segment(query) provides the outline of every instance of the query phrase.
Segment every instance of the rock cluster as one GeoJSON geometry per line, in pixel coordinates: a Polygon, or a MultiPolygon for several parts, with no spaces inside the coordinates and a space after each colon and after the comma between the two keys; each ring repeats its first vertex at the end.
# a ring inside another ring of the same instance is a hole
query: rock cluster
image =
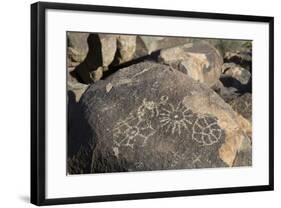
{"type": "Polygon", "coordinates": [[[252,117],[251,74],[252,70],[251,61],[251,43],[239,43],[239,50],[229,50],[230,46],[219,45],[220,41],[189,38],[159,37],[124,35],[76,33],[68,33],[67,64],[68,72],[68,173],[73,174],[136,171],[225,167],[242,166],[252,166],[252,117]]]}

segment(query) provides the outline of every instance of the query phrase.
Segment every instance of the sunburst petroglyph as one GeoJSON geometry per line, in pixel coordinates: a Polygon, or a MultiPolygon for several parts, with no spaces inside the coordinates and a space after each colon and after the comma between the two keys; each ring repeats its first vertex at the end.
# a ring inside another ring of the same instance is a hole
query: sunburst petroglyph
{"type": "Polygon", "coordinates": [[[165,128],[165,130],[163,131],[170,132],[173,134],[177,133],[180,136],[183,131],[184,130],[188,130],[188,124],[192,125],[192,121],[190,119],[192,116],[192,111],[184,106],[181,102],[176,106],[172,105],[174,104],[168,103],[165,105],[161,105],[159,108],[159,119],[161,127],[165,128]]]}

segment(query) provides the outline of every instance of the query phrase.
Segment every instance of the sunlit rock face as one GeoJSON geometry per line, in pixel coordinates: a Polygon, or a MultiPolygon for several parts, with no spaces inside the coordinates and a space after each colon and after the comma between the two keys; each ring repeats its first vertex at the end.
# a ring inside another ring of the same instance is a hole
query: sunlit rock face
{"type": "Polygon", "coordinates": [[[206,84],[211,87],[217,83],[222,72],[222,68],[223,60],[220,54],[212,45],[205,41],[194,41],[196,42],[186,44],[181,46],[177,46],[172,48],[164,49],[160,51],[159,60],[162,63],[170,65],[171,67],[180,71],[188,75],[195,80],[206,84]]]}

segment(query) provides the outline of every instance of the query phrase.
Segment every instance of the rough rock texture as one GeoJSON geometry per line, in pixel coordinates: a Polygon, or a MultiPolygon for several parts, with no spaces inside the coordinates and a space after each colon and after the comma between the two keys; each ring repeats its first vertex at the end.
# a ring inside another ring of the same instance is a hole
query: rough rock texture
{"type": "MultiPolygon", "coordinates": [[[[80,100],[83,117],[89,126],[93,141],[95,148],[91,159],[91,173],[128,171],[172,169],[191,168],[204,168],[233,166],[236,158],[242,147],[246,148],[242,144],[248,137],[241,127],[238,115],[213,91],[205,85],[195,81],[188,76],[167,66],[150,62],[144,62],[120,70],[107,79],[99,81],[89,87],[80,100]]],[[[251,153],[247,159],[251,160],[251,153]]],[[[245,151],[251,151],[247,147],[245,151]]]]}
{"type": "Polygon", "coordinates": [[[70,80],[67,84],[67,88],[68,90],[73,92],[75,96],[75,100],[78,102],[80,99],[85,90],[87,89],[88,85],[83,84],[78,82],[70,82],[70,80]]]}
{"type": "Polygon", "coordinates": [[[93,133],[90,129],[90,127],[84,118],[79,104],[78,103],[77,95],[74,90],[69,89],[67,98],[68,104],[67,111],[68,109],[68,120],[67,127],[68,131],[67,144],[67,170],[68,174],[82,174],[91,172],[91,161],[92,151],[94,147],[93,137],[93,133]]]}
{"type": "MultiPolygon", "coordinates": [[[[76,66],[75,70],[73,71],[72,75],[76,77],[81,83],[88,84],[92,83],[102,78],[104,73],[103,72],[108,70],[109,66],[113,66],[118,65],[133,59],[136,48],[136,36],[122,35],[99,34],[89,33],[86,40],[81,38],[84,44],[87,43],[88,52],[86,56],[82,59],[80,59],[81,54],[75,50],[69,47],[68,52],[68,66],[76,66]],[[71,63],[74,61],[77,61],[79,65],[71,63]]],[[[79,38],[80,33],[70,33],[71,37],[75,37],[79,38]]]]}
{"type": "Polygon", "coordinates": [[[67,50],[67,62],[68,67],[74,67],[78,65],[83,61],[85,57],[83,55],[81,56],[79,52],[73,48],[72,47],[68,47],[67,50]]]}
{"type": "Polygon", "coordinates": [[[165,37],[147,36],[138,36],[139,41],[137,47],[137,55],[145,55],[150,54],[155,51],[162,49],[170,48],[173,47],[183,45],[192,41],[193,40],[189,38],[169,37],[165,37]]]}
{"type": "Polygon", "coordinates": [[[251,122],[252,120],[252,94],[248,93],[246,93],[241,96],[238,97],[230,102],[230,104],[234,110],[243,116],[243,117],[247,119],[251,122]]]}
{"type": "Polygon", "coordinates": [[[223,72],[224,74],[232,77],[239,81],[242,84],[246,84],[250,81],[251,75],[251,73],[247,70],[240,66],[233,63],[224,63],[222,69],[223,67],[223,72]]]}
{"type": "Polygon", "coordinates": [[[252,46],[252,42],[249,40],[238,40],[220,39],[205,39],[213,45],[220,51],[222,55],[224,55],[228,52],[230,52],[234,53],[240,51],[246,51],[250,50],[252,46]]]}
{"type": "Polygon", "coordinates": [[[252,53],[251,49],[246,49],[242,51],[230,52],[226,52],[224,55],[224,62],[231,62],[239,65],[245,68],[250,71],[252,70],[252,53]]]}
{"type": "Polygon", "coordinates": [[[70,58],[73,58],[75,61],[80,62],[87,56],[88,50],[89,50],[87,41],[89,34],[90,33],[74,32],[68,32],[67,35],[68,45],[74,52],[73,56],[70,58]]]}
{"type": "Polygon", "coordinates": [[[187,74],[195,80],[205,83],[209,86],[213,86],[218,81],[221,74],[222,66],[223,62],[222,58],[217,50],[211,45],[205,41],[197,41],[193,43],[184,44],[185,45],[167,49],[161,50],[159,57],[159,61],[169,65],[173,68],[177,69],[183,73],[187,74]]]}
{"type": "MultiPolygon", "coordinates": [[[[102,44],[101,40],[98,34],[89,34],[87,41],[86,40],[89,49],[86,57],[83,62],[82,62],[77,66],[75,68],[71,74],[72,76],[76,77],[78,81],[82,83],[87,84],[94,82],[95,80],[92,75],[93,71],[96,71],[98,68],[103,66],[103,61],[102,44]]],[[[77,33],[73,33],[76,34],[77,36],[77,33]]]]}
{"type": "Polygon", "coordinates": [[[240,95],[236,88],[231,86],[227,87],[226,88],[220,80],[214,85],[213,85],[211,89],[213,89],[224,101],[228,103],[235,99],[236,98],[240,95]]]}
{"type": "Polygon", "coordinates": [[[117,50],[114,61],[113,60],[113,65],[116,65],[124,63],[129,61],[133,59],[136,49],[136,36],[134,35],[120,35],[118,36],[117,37],[117,50]]]}
{"type": "Polygon", "coordinates": [[[236,156],[233,166],[237,167],[240,166],[252,166],[252,145],[250,140],[248,139],[244,139],[242,143],[240,148],[236,156]]]}
{"type": "Polygon", "coordinates": [[[117,39],[116,35],[102,34],[100,34],[98,35],[101,43],[101,48],[98,50],[101,50],[102,56],[102,65],[104,68],[105,69],[113,62],[117,48],[117,44],[116,37],[117,39]]]}

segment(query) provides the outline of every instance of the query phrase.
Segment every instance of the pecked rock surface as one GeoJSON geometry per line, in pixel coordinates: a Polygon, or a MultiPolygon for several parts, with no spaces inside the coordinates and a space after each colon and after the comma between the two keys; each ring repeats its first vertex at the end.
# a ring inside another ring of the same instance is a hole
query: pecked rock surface
{"type": "Polygon", "coordinates": [[[183,73],[168,66],[151,62],[143,62],[120,70],[105,80],[101,80],[90,86],[82,96],[79,103],[82,109],[83,116],[89,126],[92,137],[88,139],[94,142],[93,149],[90,172],[94,173],[105,172],[136,171],[169,169],[222,167],[239,166],[237,154],[246,152],[250,154],[242,154],[251,162],[251,153],[250,146],[242,145],[250,140],[241,127],[237,113],[206,85],[195,81],[183,73]]]}

